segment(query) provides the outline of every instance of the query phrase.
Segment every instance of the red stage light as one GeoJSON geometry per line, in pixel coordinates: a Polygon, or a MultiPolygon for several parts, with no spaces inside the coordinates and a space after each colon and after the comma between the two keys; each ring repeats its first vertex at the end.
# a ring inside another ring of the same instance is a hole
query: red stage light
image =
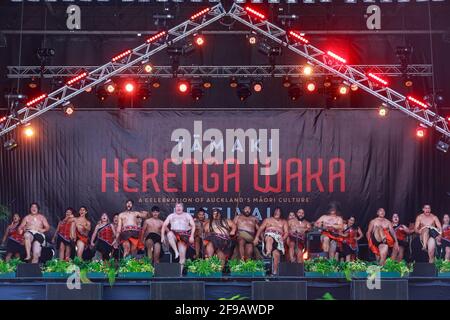
{"type": "Polygon", "coordinates": [[[124,86],[125,91],[128,93],[133,93],[135,89],[135,84],[132,82],[126,82],[124,86]]]}
{"type": "Polygon", "coordinates": [[[25,128],[24,128],[23,132],[26,137],[32,137],[34,134],[34,129],[32,128],[30,123],[26,123],[28,124],[25,124],[25,128]]]}
{"type": "Polygon", "coordinates": [[[152,36],[146,40],[147,43],[151,43],[160,38],[166,34],[166,31],[162,31],[152,36]]]}
{"type": "MultiPolygon", "coordinates": [[[[449,123],[450,121],[450,116],[447,116],[446,118],[449,123]]],[[[0,120],[0,122],[1,122],[1,121],[0,120]]]]}
{"type": "Polygon", "coordinates": [[[195,38],[195,42],[198,46],[202,46],[205,42],[204,37],[201,35],[197,35],[195,38]]]}
{"type": "Polygon", "coordinates": [[[120,60],[126,56],[131,54],[132,52],[132,50],[128,49],[130,50],[127,50],[120,54],[112,58],[112,62],[116,62],[116,61],[120,60]]]}
{"type": "Polygon", "coordinates": [[[29,107],[45,99],[48,96],[45,94],[43,94],[31,100],[26,103],[26,106],[29,107]]]}
{"type": "Polygon", "coordinates": [[[423,138],[426,134],[426,129],[422,127],[418,127],[416,130],[416,136],[419,138],[423,138]]]}
{"type": "Polygon", "coordinates": [[[346,95],[348,93],[349,89],[347,86],[343,85],[342,84],[339,88],[339,93],[342,95],[346,95]]]}
{"type": "Polygon", "coordinates": [[[192,15],[190,19],[193,20],[194,20],[199,17],[203,15],[204,15],[210,11],[210,8],[206,8],[204,9],[193,15],[192,15]]]}
{"type": "Polygon", "coordinates": [[[313,82],[308,82],[306,87],[309,92],[311,92],[315,91],[316,87],[315,83],[313,82]]]}
{"type": "Polygon", "coordinates": [[[186,81],[180,81],[178,84],[178,89],[180,93],[186,93],[188,91],[189,87],[189,83],[186,81]]]}
{"type": "Polygon", "coordinates": [[[261,92],[263,87],[262,83],[259,81],[258,81],[254,83],[253,86],[253,90],[256,92],[261,92]]]}
{"type": "Polygon", "coordinates": [[[388,81],[385,80],[372,73],[368,73],[367,76],[372,80],[379,83],[380,84],[382,84],[384,86],[388,86],[388,81]]]}
{"type": "Polygon", "coordinates": [[[71,79],[66,82],[66,85],[71,85],[86,77],[87,77],[88,73],[86,72],[84,72],[75,77],[71,79]]]}
{"type": "Polygon", "coordinates": [[[293,31],[290,31],[289,34],[290,35],[301,42],[305,44],[308,44],[309,42],[309,40],[305,38],[301,35],[293,31]]]}
{"type": "Polygon", "coordinates": [[[347,63],[346,59],[345,59],[342,57],[336,54],[331,51],[327,51],[327,55],[340,62],[344,64],[347,63]]]}
{"type": "Polygon", "coordinates": [[[106,88],[105,88],[108,93],[111,94],[114,92],[116,87],[114,83],[110,83],[106,85],[106,88]]]}
{"type": "Polygon", "coordinates": [[[265,15],[255,10],[248,6],[246,6],[245,9],[248,13],[262,20],[264,20],[266,18],[265,15]]]}
{"type": "Polygon", "coordinates": [[[428,107],[430,106],[425,103],[411,96],[407,96],[408,101],[409,101],[425,109],[430,108],[428,107]]]}

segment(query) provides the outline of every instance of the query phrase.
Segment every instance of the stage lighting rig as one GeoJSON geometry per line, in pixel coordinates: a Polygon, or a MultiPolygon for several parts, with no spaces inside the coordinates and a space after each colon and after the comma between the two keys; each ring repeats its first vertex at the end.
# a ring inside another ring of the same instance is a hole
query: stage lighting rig
{"type": "Polygon", "coordinates": [[[37,57],[41,60],[45,60],[49,58],[54,56],[55,54],[55,49],[51,48],[40,48],[36,50],[37,57]]]}
{"type": "Polygon", "coordinates": [[[445,136],[444,136],[437,142],[436,147],[436,149],[444,153],[447,153],[449,149],[450,145],[450,139],[449,139],[445,136]]]}
{"type": "Polygon", "coordinates": [[[18,147],[18,143],[13,139],[11,139],[7,140],[4,144],[5,145],[3,145],[6,150],[10,151],[18,147]]]}
{"type": "Polygon", "coordinates": [[[70,116],[71,115],[75,112],[75,108],[73,104],[69,101],[65,102],[62,106],[63,106],[63,111],[66,115],[70,116]]]}
{"type": "Polygon", "coordinates": [[[280,46],[274,46],[270,44],[266,41],[261,41],[258,47],[258,51],[262,54],[269,58],[269,62],[272,67],[274,67],[276,57],[281,56],[282,52],[282,50],[280,46]]]}
{"type": "Polygon", "coordinates": [[[240,80],[238,83],[236,90],[237,95],[240,100],[240,101],[244,101],[249,97],[250,97],[252,93],[250,87],[250,81],[248,80],[240,80]]]}
{"type": "Polygon", "coordinates": [[[403,75],[404,86],[406,87],[410,87],[414,84],[410,76],[408,75],[407,70],[408,66],[410,63],[411,58],[413,51],[413,47],[409,46],[405,46],[405,47],[401,46],[397,47],[395,52],[401,66],[400,68],[403,75]]]}

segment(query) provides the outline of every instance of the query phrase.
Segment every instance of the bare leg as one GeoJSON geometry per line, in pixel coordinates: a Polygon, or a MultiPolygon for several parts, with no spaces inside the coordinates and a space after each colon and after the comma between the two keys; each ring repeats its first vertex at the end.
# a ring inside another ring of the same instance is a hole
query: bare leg
{"type": "Polygon", "coordinates": [[[295,262],[295,256],[294,258],[295,252],[295,242],[290,240],[288,240],[288,244],[289,252],[288,250],[289,256],[289,260],[291,263],[295,262]]]}
{"type": "Polygon", "coordinates": [[[346,262],[348,262],[352,261],[351,256],[351,254],[345,256],[347,257],[345,258],[346,262]]]}
{"type": "Polygon", "coordinates": [[[303,250],[300,250],[300,248],[298,248],[297,253],[297,263],[304,263],[303,254],[303,250]]]}
{"type": "Polygon", "coordinates": [[[329,237],[325,236],[322,236],[322,248],[323,252],[328,254],[329,253],[330,241],[329,237]]]}
{"type": "Polygon", "coordinates": [[[379,264],[382,265],[384,265],[388,254],[388,249],[389,249],[388,245],[384,244],[380,244],[378,248],[379,248],[380,256],[379,264]]]}
{"type": "Polygon", "coordinates": [[[450,261],[450,247],[446,247],[445,250],[445,259],[446,261],[450,261]]]}
{"type": "Polygon", "coordinates": [[[200,258],[201,244],[201,238],[197,236],[194,240],[195,240],[195,259],[196,259],[200,258]]]}
{"type": "Polygon", "coordinates": [[[134,243],[130,242],[130,248],[131,254],[134,258],[136,256],[137,252],[137,247],[134,243]]]}
{"type": "Polygon", "coordinates": [[[179,256],[179,252],[177,244],[177,241],[175,236],[173,232],[171,232],[171,231],[167,233],[167,238],[170,246],[173,250],[175,254],[175,258],[176,260],[179,256]]]}
{"type": "Polygon", "coordinates": [[[34,241],[32,245],[33,251],[32,249],[33,253],[32,263],[38,263],[41,255],[41,251],[42,249],[41,245],[38,241],[34,241]]]}
{"type": "Polygon", "coordinates": [[[252,259],[253,257],[253,253],[254,247],[252,243],[246,243],[245,246],[245,255],[246,259],[252,259]]]}
{"type": "Polygon", "coordinates": [[[208,258],[213,256],[215,251],[214,247],[212,243],[213,242],[209,242],[206,247],[206,253],[205,258],[208,258]]]}
{"type": "Polygon", "coordinates": [[[273,245],[274,239],[272,237],[268,236],[264,239],[265,243],[265,252],[266,256],[271,257],[272,255],[273,245]]]}
{"type": "Polygon", "coordinates": [[[27,231],[24,235],[24,242],[26,254],[25,260],[27,260],[31,259],[31,249],[33,238],[34,238],[32,234],[28,232],[27,231]]]}
{"type": "Polygon", "coordinates": [[[126,258],[130,253],[130,242],[128,241],[124,241],[122,244],[123,250],[124,250],[123,254],[123,258],[126,258]]]}
{"type": "Polygon", "coordinates": [[[82,241],[78,240],[76,243],[77,249],[77,256],[81,259],[82,259],[83,253],[85,249],[85,245],[82,241]]]}
{"type": "Polygon", "coordinates": [[[7,253],[6,257],[5,258],[6,263],[7,262],[11,260],[12,254],[13,253],[7,253]]]}
{"type": "Polygon", "coordinates": [[[222,265],[222,269],[223,271],[226,261],[226,256],[222,251],[218,250],[217,249],[216,255],[217,253],[217,256],[220,260],[222,265]]]}
{"type": "Polygon", "coordinates": [[[69,261],[68,260],[70,259],[71,253],[71,247],[72,246],[68,245],[66,246],[65,247],[65,260],[69,261]]]}
{"type": "Polygon", "coordinates": [[[181,272],[183,272],[184,264],[185,264],[187,248],[185,244],[181,241],[178,244],[179,257],[180,257],[179,261],[181,270],[181,272]]]}
{"type": "Polygon", "coordinates": [[[429,230],[430,229],[427,228],[423,229],[420,235],[423,245],[422,250],[427,251],[427,247],[429,238],[429,230]]]}
{"type": "Polygon", "coordinates": [[[153,260],[153,258],[154,245],[153,241],[151,239],[147,239],[149,240],[146,240],[145,245],[147,249],[147,255],[150,260],[153,260]]]}
{"type": "Polygon", "coordinates": [[[155,243],[153,247],[153,259],[154,263],[159,263],[160,261],[161,245],[160,243],[155,243]]]}
{"type": "Polygon", "coordinates": [[[272,267],[273,273],[274,275],[278,274],[278,269],[280,261],[280,252],[278,250],[274,250],[276,251],[273,251],[273,269],[272,267]]]}
{"type": "Polygon", "coordinates": [[[330,258],[335,258],[337,245],[336,241],[332,240],[331,242],[330,240],[329,249],[329,258],[332,259],[330,258]]]}
{"type": "Polygon", "coordinates": [[[428,249],[429,263],[434,263],[435,255],[436,242],[434,238],[430,237],[428,240],[428,249]]]}
{"type": "Polygon", "coordinates": [[[60,260],[64,260],[65,258],[65,246],[63,242],[61,240],[59,248],[59,254],[58,256],[60,260]]]}
{"type": "Polygon", "coordinates": [[[239,238],[238,242],[239,252],[240,259],[246,259],[249,257],[246,257],[245,252],[245,245],[246,243],[244,239],[240,238],[239,238]]]}

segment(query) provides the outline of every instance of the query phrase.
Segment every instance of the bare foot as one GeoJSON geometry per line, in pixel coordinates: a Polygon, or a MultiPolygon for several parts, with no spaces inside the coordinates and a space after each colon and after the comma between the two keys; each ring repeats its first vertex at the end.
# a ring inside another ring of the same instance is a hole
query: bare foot
{"type": "Polygon", "coordinates": [[[177,250],[175,253],[175,258],[176,260],[179,256],[179,252],[177,250]]]}

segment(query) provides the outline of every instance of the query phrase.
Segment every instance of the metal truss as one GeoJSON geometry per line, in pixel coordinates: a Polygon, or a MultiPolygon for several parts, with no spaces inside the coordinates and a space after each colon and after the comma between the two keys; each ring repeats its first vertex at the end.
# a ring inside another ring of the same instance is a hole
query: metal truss
{"type": "Polygon", "coordinates": [[[286,31],[271,23],[265,20],[260,20],[252,16],[242,7],[234,3],[227,15],[238,21],[255,31],[267,37],[278,44],[305,58],[316,67],[320,67],[345,80],[348,84],[355,85],[375,97],[379,99],[391,107],[399,110],[418,121],[427,127],[432,127],[450,139],[450,134],[449,125],[444,117],[440,116],[427,108],[418,107],[408,101],[407,97],[395,91],[388,87],[378,86],[375,82],[370,80],[366,74],[347,64],[340,62],[333,58],[323,51],[315,47],[308,42],[293,41],[289,37],[286,31]]]}
{"type": "Polygon", "coordinates": [[[449,125],[445,119],[426,108],[422,108],[411,104],[405,96],[387,87],[380,87],[366,76],[365,71],[335,60],[326,53],[308,43],[291,41],[286,31],[267,21],[254,18],[242,7],[234,3],[229,12],[225,11],[220,3],[210,9],[207,15],[203,16],[199,24],[191,19],[169,30],[165,36],[154,42],[145,43],[133,49],[120,60],[113,60],[91,71],[85,79],[73,85],[66,85],[46,96],[44,100],[34,105],[23,108],[8,116],[0,132],[0,136],[54,108],[61,105],[90,88],[103,83],[113,77],[124,73],[132,67],[147,60],[151,56],[173,44],[191,35],[227,15],[280,45],[303,57],[316,68],[320,68],[344,80],[349,84],[353,84],[392,107],[399,110],[418,121],[425,126],[433,128],[444,135],[450,137],[449,125]]]}
{"type": "MultiPolygon", "coordinates": [[[[249,76],[270,77],[282,77],[287,75],[295,77],[302,76],[302,65],[275,65],[274,67],[267,65],[260,66],[179,66],[177,73],[185,77],[205,77],[220,78],[232,76],[241,77],[249,76]]],[[[96,66],[47,66],[42,72],[43,78],[69,77],[73,77],[84,71],[92,72],[99,67],[96,66]]],[[[145,77],[168,78],[173,77],[173,71],[171,66],[154,66],[151,74],[145,73],[142,67],[136,66],[132,66],[121,72],[121,76],[132,77],[145,77]]],[[[375,74],[392,77],[401,76],[405,74],[400,65],[351,65],[352,68],[362,73],[371,72],[375,74]]],[[[41,66],[8,66],[7,78],[37,78],[41,76],[41,66]]],[[[432,64],[408,65],[406,72],[409,76],[415,76],[428,77],[432,76],[432,64]]],[[[331,75],[333,73],[322,68],[314,73],[311,77],[318,77],[331,75]]]]}
{"type": "Polygon", "coordinates": [[[50,110],[67,103],[71,99],[91,88],[103,83],[112,77],[120,74],[132,66],[144,62],[151,56],[173,44],[197,32],[207,26],[220,19],[227,14],[220,2],[209,9],[207,13],[195,19],[191,18],[164,33],[164,35],[154,40],[149,39],[144,43],[137,47],[128,51],[121,59],[114,58],[109,62],[93,70],[84,78],[80,81],[70,85],[67,84],[45,96],[45,99],[35,104],[24,107],[9,115],[4,123],[0,133],[0,137],[21,125],[26,123],[50,110]]]}

